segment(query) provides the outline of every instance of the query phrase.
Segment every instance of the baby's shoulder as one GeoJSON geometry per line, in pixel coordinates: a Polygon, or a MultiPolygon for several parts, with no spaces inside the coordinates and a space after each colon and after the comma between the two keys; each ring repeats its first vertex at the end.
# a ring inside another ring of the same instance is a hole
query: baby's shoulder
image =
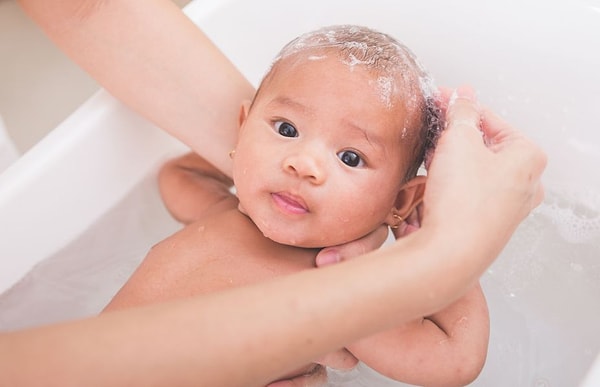
{"type": "Polygon", "coordinates": [[[276,276],[314,267],[314,260],[318,250],[301,248],[279,244],[265,237],[248,217],[235,208],[208,214],[192,223],[186,225],[183,229],[162,242],[172,256],[183,256],[187,260],[193,259],[206,270],[244,272],[264,279],[265,276],[276,276]],[[210,264],[210,268],[204,267],[210,264]]]}

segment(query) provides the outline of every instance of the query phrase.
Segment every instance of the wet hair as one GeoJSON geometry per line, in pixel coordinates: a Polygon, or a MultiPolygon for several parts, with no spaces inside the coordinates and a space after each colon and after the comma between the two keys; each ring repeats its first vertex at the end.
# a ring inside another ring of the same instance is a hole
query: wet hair
{"type": "Polygon", "coordinates": [[[303,34],[285,45],[276,57],[260,85],[256,95],[260,93],[262,87],[272,78],[279,68],[279,64],[285,59],[303,52],[302,60],[318,60],[324,57],[320,54],[335,52],[343,63],[352,67],[361,65],[376,76],[382,102],[391,107],[398,103],[403,103],[408,116],[400,129],[402,141],[407,141],[412,152],[407,155],[409,163],[404,179],[406,181],[415,176],[428,154],[434,147],[442,126],[442,117],[437,89],[430,75],[418,61],[410,49],[391,36],[366,27],[355,25],[337,25],[322,28],[303,34]]]}

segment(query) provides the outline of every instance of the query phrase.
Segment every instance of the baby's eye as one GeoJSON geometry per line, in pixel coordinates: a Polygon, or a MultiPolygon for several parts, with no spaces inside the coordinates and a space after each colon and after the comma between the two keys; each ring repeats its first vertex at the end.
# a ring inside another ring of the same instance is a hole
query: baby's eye
{"type": "Polygon", "coordinates": [[[277,121],[275,124],[275,128],[278,132],[281,135],[285,137],[298,137],[298,133],[295,127],[291,124],[287,122],[281,121],[277,121]]]}
{"type": "Polygon", "coordinates": [[[344,151],[342,151],[337,154],[341,161],[345,164],[351,167],[356,167],[363,166],[364,164],[363,160],[361,158],[356,152],[348,150],[344,151]]]}

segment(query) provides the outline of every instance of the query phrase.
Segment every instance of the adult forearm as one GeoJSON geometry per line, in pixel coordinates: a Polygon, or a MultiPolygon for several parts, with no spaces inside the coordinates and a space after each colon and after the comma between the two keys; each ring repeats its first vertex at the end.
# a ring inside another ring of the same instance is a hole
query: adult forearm
{"type": "Polygon", "coordinates": [[[86,1],[72,0],[18,0],[24,10],[60,48],[110,92],[138,112],[183,141],[220,169],[229,174],[230,164],[228,154],[236,139],[240,102],[253,97],[253,88],[235,67],[185,15],[170,0],[129,0],[125,1],[93,0],[86,1]]]}

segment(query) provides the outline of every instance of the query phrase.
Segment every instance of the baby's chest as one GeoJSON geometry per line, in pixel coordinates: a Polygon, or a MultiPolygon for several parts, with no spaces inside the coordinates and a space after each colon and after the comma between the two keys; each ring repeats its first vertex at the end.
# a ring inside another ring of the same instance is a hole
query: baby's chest
{"type": "Polygon", "coordinates": [[[211,287],[235,287],[263,281],[275,277],[313,268],[316,250],[312,249],[305,249],[278,244],[266,238],[249,222],[229,219],[225,227],[219,222],[205,225],[204,236],[200,238],[194,238],[194,253],[196,264],[193,271],[196,279],[211,287]]]}
{"type": "Polygon", "coordinates": [[[314,255],[312,251],[293,248],[282,248],[278,245],[270,246],[266,244],[252,246],[244,243],[232,242],[227,245],[222,253],[207,262],[206,271],[212,273],[213,277],[224,276],[233,284],[240,285],[263,281],[271,278],[313,268],[314,255]]]}

